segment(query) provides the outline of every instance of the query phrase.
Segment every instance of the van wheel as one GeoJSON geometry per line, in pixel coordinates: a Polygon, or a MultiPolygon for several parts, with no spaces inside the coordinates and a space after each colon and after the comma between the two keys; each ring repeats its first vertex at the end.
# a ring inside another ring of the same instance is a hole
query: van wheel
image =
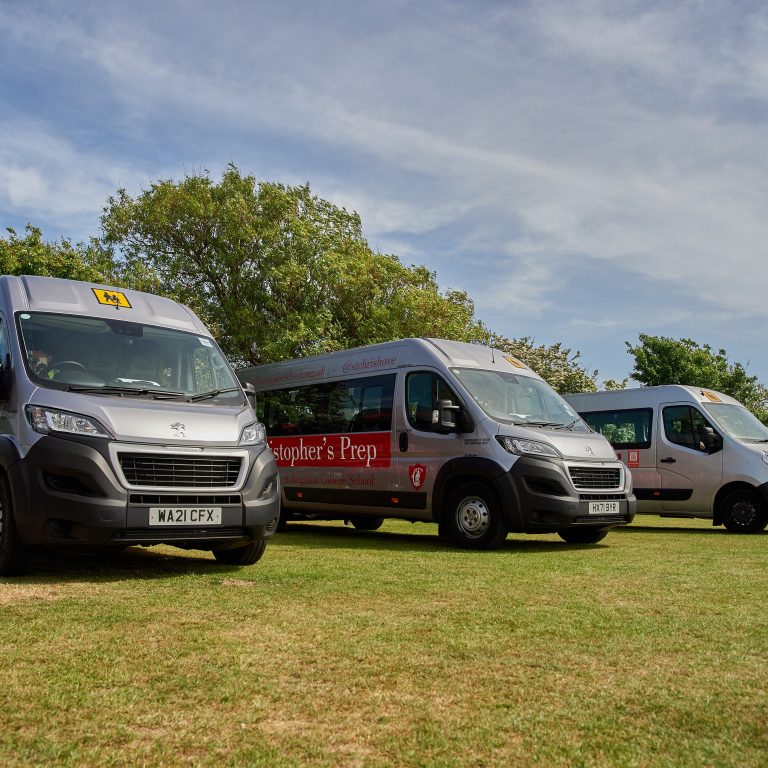
{"type": "Polygon", "coordinates": [[[8,482],[4,476],[0,476],[0,576],[11,576],[18,575],[23,572],[26,559],[26,553],[16,528],[13,507],[8,482]]]}
{"type": "Polygon", "coordinates": [[[252,565],[259,561],[265,551],[267,544],[267,539],[257,539],[245,546],[233,549],[214,549],[213,554],[218,563],[229,565],[252,565]]]}
{"type": "Polygon", "coordinates": [[[583,528],[571,528],[558,531],[558,535],[567,543],[582,544],[591,544],[596,543],[605,538],[608,532],[606,529],[583,528]]]}
{"type": "Polygon", "coordinates": [[[355,516],[350,518],[350,522],[355,529],[363,531],[371,531],[378,530],[383,524],[385,518],[379,517],[355,516]]]}
{"type": "Polygon", "coordinates": [[[765,529],[768,522],[768,512],[765,504],[754,492],[747,490],[736,490],[729,493],[723,500],[721,507],[722,522],[728,531],[736,533],[756,533],[765,529]]]}
{"type": "Polygon", "coordinates": [[[463,548],[487,550],[497,548],[503,543],[507,535],[507,529],[503,519],[500,503],[491,489],[481,483],[469,482],[458,486],[449,497],[447,506],[439,522],[439,536],[455,545],[463,548]]]}

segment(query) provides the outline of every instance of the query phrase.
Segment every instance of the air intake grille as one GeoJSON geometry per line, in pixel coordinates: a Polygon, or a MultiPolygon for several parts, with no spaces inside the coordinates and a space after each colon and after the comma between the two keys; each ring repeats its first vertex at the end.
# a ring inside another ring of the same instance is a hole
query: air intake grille
{"type": "Polygon", "coordinates": [[[571,479],[575,487],[580,490],[601,489],[611,489],[620,487],[621,479],[621,470],[618,468],[598,468],[576,467],[569,467],[569,471],[571,479]]]}
{"type": "Polygon", "coordinates": [[[241,462],[240,457],[213,457],[139,454],[128,453],[117,456],[128,484],[136,486],[187,488],[207,488],[235,486],[240,472],[241,462]]]}

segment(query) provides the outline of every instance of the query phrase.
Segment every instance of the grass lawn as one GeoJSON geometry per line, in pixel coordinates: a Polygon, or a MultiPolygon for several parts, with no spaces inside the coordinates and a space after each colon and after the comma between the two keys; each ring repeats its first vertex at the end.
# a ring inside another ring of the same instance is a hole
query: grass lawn
{"type": "Polygon", "coordinates": [[[658,766],[767,766],[768,758],[768,535],[736,536],[703,522],[644,517],[593,546],[569,546],[556,537],[511,535],[501,550],[488,553],[457,551],[439,543],[434,526],[389,522],[377,533],[358,532],[339,523],[295,524],[271,542],[261,563],[247,568],[219,567],[209,555],[166,548],[130,549],[112,559],[39,558],[27,578],[0,580],[0,765],[6,768],[37,766],[658,766]]]}

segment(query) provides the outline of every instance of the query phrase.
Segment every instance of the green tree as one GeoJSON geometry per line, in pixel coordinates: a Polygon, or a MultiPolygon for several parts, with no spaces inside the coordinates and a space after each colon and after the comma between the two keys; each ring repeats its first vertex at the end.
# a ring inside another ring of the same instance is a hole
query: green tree
{"type": "Polygon", "coordinates": [[[741,363],[729,363],[725,349],[714,350],[707,344],[701,345],[690,339],[678,339],[640,334],[637,346],[625,342],[629,352],[635,359],[631,377],[642,384],[649,386],[668,384],[681,384],[717,390],[736,398],[764,422],[768,424],[768,388],[759,382],[757,376],[750,376],[741,363]]]}
{"type": "Polygon", "coordinates": [[[29,275],[39,275],[104,283],[107,275],[111,275],[115,271],[111,255],[96,246],[72,245],[66,238],[54,243],[43,241],[40,229],[29,224],[25,228],[26,236],[20,237],[12,227],[7,229],[9,236],[5,238],[0,237],[0,274],[29,275]]]}
{"type": "Polygon", "coordinates": [[[580,354],[562,346],[560,342],[550,345],[536,345],[530,337],[524,337],[517,339],[510,339],[491,333],[489,341],[493,346],[518,358],[546,380],[560,394],[570,393],[596,391],[597,387],[596,383],[598,372],[589,373],[579,362],[580,354]]]}
{"type": "Polygon", "coordinates": [[[479,342],[487,332],[474,317],[474,305],[465,292],[440,290],[433,273],[421,267],[406,267],[394,256],[373,252],[363,236],[359,216],[313,195],[308,185],[292,186],[257,181],[230,164],[217,184],[207,173],[189,175],[179,182],[160,180],[134,198],[122,189],[109,199],[102,216],[102,248],[118,251],[123,275],[140,274],[157,279],[156,291],[192,306],[215,333],[224,350],[236,364],[257,364],[408,336],[434,335],[479,342]]]}

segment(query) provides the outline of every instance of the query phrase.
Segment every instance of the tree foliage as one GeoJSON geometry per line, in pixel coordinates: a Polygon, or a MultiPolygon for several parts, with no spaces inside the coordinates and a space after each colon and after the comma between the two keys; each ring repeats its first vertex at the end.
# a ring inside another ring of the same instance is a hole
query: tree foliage
{"type": "Polygon", "coordinates": [[[9,236],[5,238],[0,237],[0,274],[29,275],[39,275],[95,282],[104,282],[105,276],[112,273],[113,267],[111,256],[105,253],[95,246],[72,245],[67,239],[52,243],[43,241],[41,229],[27,224],[24,237],[19,236],[13,228],[7,228],[9,236]]]}
{"type": "Polygon", "coordinates": [[[440,289],[434,273],[422,266],[405,266],[396,256],[373,251],[363,237],[360,217],[313,195],[307,185],[295,187],[257,181],[230,165],[217,183],[206,173],[188,175],[181,181],[161,180],[133,198],[123,189],[108,200],[102,215],[102,236],[87,243],[44,242],[40,230],[29,225],[23,238],[10,229],[8,239],[0,239],[0,263],[3,273],[49,275],[141,290],[174,298],[192,307],[211,329],[234,364],[256,364],[412,336],[429,336],[491,344],[520,358],[561,392],[594,391],[597,375],[580,366],[579,355],[559,344],[537,346],[531,338],[509,339],[493,333],[476,319],[474,304],[464,291],[440,289]]]}
{"type": "Polygon", "coordinates": [[[465,292],[440,290],[433,273],[422,267],[405,267],[396,256],[373,252],[363,237],[360,217],[313,195],[308,187],[259,182],[230,165],[218,184],[206,173],[186,176],[181,182],[160,181],[133,198],[123,189],[110,199],[102,215],[103,246],[118,249],[128,274],[139,268],[156,274],[158,292],[169,295],[193,307],[216,334],[225,352],[238,364],[257,364],[415,335],[433,335],[473,341],[481,339],[485,329],[474,317],[474,305],[465,292]]]}
{"type": "Polygon", "coordinates": [[[560,342],[550,345],[536,345],[530,337],[524,337],[517,339],[510,339],[492,333],[489,340],[493,346],[518,358],[546,380],[555,390],[562,394],[570,393],[596,391],[597,371],[590,373],[578,362],[580,354],[562,346],[560,342]]]}
{"type": "Polygon", "coordinates": [[[701,345],[690,339],[678,339],[640,334],[638,344],[633,346],[627,341],[626,346],[635,359],[631,377],[646,386],[669,384],[681,384],[717,390],[736,398],[763,421],[768,423],[768,389],[754,376],[750,376],[741,363],[729,363],[725,349],[714,350],[707,344],[701,345]]]}

